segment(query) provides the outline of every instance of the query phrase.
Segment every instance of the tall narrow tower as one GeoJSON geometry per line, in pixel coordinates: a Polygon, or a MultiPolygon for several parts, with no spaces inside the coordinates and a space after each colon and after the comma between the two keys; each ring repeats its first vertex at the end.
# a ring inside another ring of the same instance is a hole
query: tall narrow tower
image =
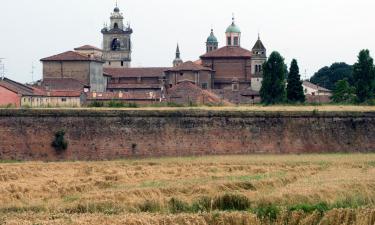
{"type": "Polygon", "coordinates": [[[218,41],[213,32],[213,29],[211,29],[211,31],[210,35],[207,39],[206,46],[206,51],[207,53],[218,49],[218,41]]]}
{"type": "Polygon", "coordinates": [[[227,46],[240,46],[241,44],[241,33],[240,28],[235,24],[235,20],[233,15],[232,20],[232,24],[227,28],[226,32],[226,36],[227,46]]]}
{"type": "Polygon", "coordinates": [[[129,25],[127,26],[124,25],[124,19],[123,15],[120,11],[116,3],[116,6],[113,11],[110,18],[110,23],[109,27],[105,26],[102,30],[103,38],[103,59],[105,62],[105,67],[122,68],[122,67],[126,68],[131,66],[131,54],[132,50],[131,35],[133,32],[129,25]]]}
{"type": "Polygon", "coordinates": [[[181,60],[179,45],[177,43],[176,54],[175,59],[173,61],[173,67],[175,67],[181,65],[183,62],[182,58],[181,60]]]}

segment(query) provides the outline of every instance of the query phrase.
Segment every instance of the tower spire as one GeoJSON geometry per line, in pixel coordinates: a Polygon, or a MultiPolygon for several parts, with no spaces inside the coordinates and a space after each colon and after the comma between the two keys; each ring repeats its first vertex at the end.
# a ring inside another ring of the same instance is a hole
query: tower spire
{"type": "Polygon", "coordinates": [[[180,59],[180,52],[179,45],[177,42],[176,55],[176,59],[180,59]]]}
{"type": "Polygon", "coordinates": [[[179,46],[178,42],[177,44],[176,53],[175,59],[173,61],[173,66],[175,67],[181,65],[183,62],[181,58],[179,46]]]}

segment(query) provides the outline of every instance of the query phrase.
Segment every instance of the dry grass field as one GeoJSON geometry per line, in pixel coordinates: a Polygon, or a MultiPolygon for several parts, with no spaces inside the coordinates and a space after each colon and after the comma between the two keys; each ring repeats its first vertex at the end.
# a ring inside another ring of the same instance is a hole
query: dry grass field
{"type": "Polygon", "coordinates": [[[375,154],[331,154],[326,155],[286,155],[282,156],[268,155],[199,157],[111,161],[107,162],[55,162],[51,163],[35,162],[0,162],[0,224],[28,224],[32,225],[47,224],[128,224],[141,225],[145,224],[170,225],[174,224],[199,225],[238,225],[267,224],[342,225],[346,224],[371,225],[375,224],[375,154]]]}

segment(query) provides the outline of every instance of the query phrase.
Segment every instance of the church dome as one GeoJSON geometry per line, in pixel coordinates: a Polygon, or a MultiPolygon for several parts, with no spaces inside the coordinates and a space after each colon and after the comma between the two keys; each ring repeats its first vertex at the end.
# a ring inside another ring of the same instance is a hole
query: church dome
{"type": "Polygon", "coordinates": [[[239,27],[235,24],[235,19],[233,15],[232,20],[232,24],[227,28],[226,33],[241,33],[241,31],[239,27]]]}
{"type": "Polygon", "coordinates": [[[209,37],[207,39],[207,43],[217,43],[218,41],[214,34],[212,29],[211,28],[211,33],[209,37]]]}
{"type": "Polygon", "coordinates": [[[239,27],[233,22],[228,28],[227,27],[226,33],[241,33],[241,31],[239,27]]]}
{"type": "Polygon", "coordinates": [[[114,12],[119,13],[120,11],[120,10],[117,6],[114,8],[114,12]]]}

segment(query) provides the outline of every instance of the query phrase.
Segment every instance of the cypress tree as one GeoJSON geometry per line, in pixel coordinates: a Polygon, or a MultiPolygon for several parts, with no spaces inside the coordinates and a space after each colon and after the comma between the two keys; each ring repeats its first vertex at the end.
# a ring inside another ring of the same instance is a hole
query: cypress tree
{"type": "Polygon", "coordinates": [[[263,77],[262,86],[260,91],[260,95],[262,99],[262,103],[267,104],[274,104],[281,103],[285,102],[286,97],[285,82],[287,71],[286,66],[284,62],[284,58],[277,52],[272,52],[268,60],[264,63],[263,68],[263,77]]]}
{"type": "Polygon", "coordinates": [[[303,89],[301,78],[298,65],[297,60],[293,59],[291,65],[288,76],[287,95],[288,101],[294,103],[299,102],[304,103],[306,99],[304,94],[303,89]]]}
{"type": "Polygon", "coordinates": [[[354,64],[353,69],[353,75],[354,83],[356,90],[357,100],[360,104],[367,101],[374,97],[375,78],[375,74],[373,60],[370,55],[370,54],[369,50],[361,50],[358,56],[358,62],[354,64]]]}

